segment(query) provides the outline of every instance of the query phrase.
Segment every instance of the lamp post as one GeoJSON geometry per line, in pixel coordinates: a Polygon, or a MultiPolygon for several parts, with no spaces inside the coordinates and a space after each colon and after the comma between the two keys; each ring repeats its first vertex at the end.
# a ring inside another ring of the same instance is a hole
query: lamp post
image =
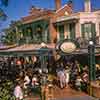
{"type": "Polygon", "coordinates": [[[95,46],[93,41],[89,41],[88,51],[89,57],[89,79],[90,81],[94,81],[96,79],[95,66],[95,46]]]}
{"type": "MultiPolygon", "coordinates": [[[[48,73],[46,63],[46,55],[44,55],[48,52],[47,49],[48,51],[47,46],[43,41],[41,44],[41,52],[40,50],[41,54],[40,56],[41,58],[41,68],[43,73],[42,74],[47,74],[48,73]]],[[[44,80],[44,85],[46,82],[46,80],[44,80]]],[[[43,75],[45,76],[47,75],[43,75]]]]}
{"type": "Polygon", "coordinates": [[[92,95],[92,89],[91,84],[93,80],[94,82],[96,78],[95,67],[95,46],[93,41],[89,41],[88,50],[89,64],[89,94],[92,95]]]}
{"type": "Polygon", "coordinates": [[[45,67],[45,54],[44,56],[45,50],[47,46],[43,41],[41,44],[41,52],[40,50],[41,54],[40,57],[41,55],[41,66],[42,72],[45,67]]]}
{"type": "Polygon", "coordinates": [[[40,56],[41,58],[41,68],[42,72],[41,85],[41,92],[42,98],[40,99],[45,100],[45,96],[46,94],[45,95],[46,91],[45,93],[46,89],[46,85],[47,81],[46,76],[44,73],[45,70],[43,69],[46,69],[46,65],[44,64],[46,64],[45,59],[45,54],[47,46],[43,41],[41,44],[41,52],[40,50],[41,54],[40,56]]]}

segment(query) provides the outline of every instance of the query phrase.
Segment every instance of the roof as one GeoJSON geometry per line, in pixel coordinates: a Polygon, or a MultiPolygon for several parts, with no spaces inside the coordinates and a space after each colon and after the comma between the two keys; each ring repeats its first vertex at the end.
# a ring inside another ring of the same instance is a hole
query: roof
{"type": "MultiPolygon", "coordinates": [[[[25,51],[38,50],[42,47],[41,44],[23,44],[25,45],[21,45],[14,48],[9,49],[6,51],[25,51]]],[[[51,48],[51,49],[55,47],[55,45],[53,44],[47,44],[47,46],[46,44],[47,48],[51,48]]]]}
{"type": "Polygon", "coordinates": [[[79,19],[80,13],[72,13],[74,14],[66,15],[62,16],[57,18],[56,21],[57,22],[62,22],[64,21],[75,20],[73,19],[78,20],[79,19]]]}
{"type": "Polygon", "coordinates": [[[16,55],[25,54],[29,55],[34,54],[39,54],[39,52],[44,50],[47,51],[52,49],[56,47],[55,46],[54,44],[46,44],[46,48],[48,49],[40,49],[42,48],[41,45],[42,44],[25,44],[23,45],[22,45],[10,48],[1,49],[0,51],[0,55],[16,55]]]}
{"type": "Polygon", "coordinates": [[[68,14],[71,14],[72,12],[72,7],[68,4],[66,4],[59,9],[57,11],[49,9],[34,7],[34,6],[30,9],[29,14],[29,15],[21,18],[24,25],[25,24],[30,23],[35,21],[40,20],[47,18],[49,18],[53,16],[60,17],[58,16],[62,16],[66,13],[63,12],[68,12],[68,14]]]}
{"type": "Polygon", "coordinates": [[[0,46],[0,50],[5,50],[10,49],[16,47],[16,44],[12,45],[2,45],[0,46]]]}
{"type": "Polygon", "coordinates": [[[47,9],[39,8],[33,7],[35,8],[31,8],[31,9],[28,16],[23,17],[21,18],[23,23],[25,23],[23,24],[29,23],[33,21],[35,21],[41,19],[49,18],[49,17],[56,11],[47,9]]]}
{"type": "Polygon", "coordinates": [[[61,8],[56,11],[56,13],[57,13],[62,10],[66,7],[70,9],[72,13],[72,8],[68,6],[70,5],[66,4],[65,5],[61,7],[61,8]]]}
{"type": "MultiPolygon", "coordinates": [[[[50,50],[54,51],[52,50],[57,50],[55,48],[55,44],[46,44],[46,47],[45,48],[41,47],[41,44],[23,44],[25,45],[15,46],[14,46],[10,48],[0,49],[0,56],[5,55],[20,55],[18,56],[25,55],[33,55],[33,54],[37,55],[41,54],[41,51],[44,51],[44,53],[48,54],[49,49],[50,50]]],[[[60,52],[59,53],[63,55],[63,54],[66,55],[75,55],[88,54],[88,49],[86,48],[81,48],[77,49],[73,52],[69,54],[65,54],[60,52]]],[[[100,47],[96,47],[95,52],[97,57],[99,55],[100,57],[100,47]]]]}

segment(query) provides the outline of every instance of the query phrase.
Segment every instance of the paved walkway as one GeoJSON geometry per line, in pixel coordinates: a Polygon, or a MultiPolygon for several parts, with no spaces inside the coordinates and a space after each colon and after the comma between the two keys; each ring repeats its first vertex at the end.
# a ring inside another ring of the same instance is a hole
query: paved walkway
{"type": "Polygon", "coordinates": [[[24,99],[25,100],[41,100],[40,97],[29,96],[24,99]]]}
{"type": "Polygon", "coordinates": [[[83,97],[85,96],[80,96],[82,97],[73,97],[61,98],[57,99],[59,98],[55,99],[57,98],[53,99],[48,99],[51,100],[96,100],[92,98],[87,96],[83,97]]]}
{"type": "MultiPolygon", "coordinates": [[[[83,92],[74,90],[69,87],[62,89],[61,89],[56,86],[54,87],[52,87],[50,91],[48,88],[47,88],[45,92],[46,98],[45,100],[99,100],[97,99],[93,99],[95,98],[91,97],[84,93],[83,92]]],[[[24,100],[42,100],[38,98],[40,97],[29,96],[29,97],[24,100]]]]}
{"type": "MultiPolygon", "coordinates": [[[[52,87],[51,93],[52,94],[50,94],[46,92],[46,97],[47,95],[46,100],[95,100],[93,98],[82,92],[74,90],[69,87],[63,89],[57,88],[59,87],[54,87],[53,89],[52,87]]],[[[48,92],[49,92],[49,91],[48,90],[48,92]]]]}

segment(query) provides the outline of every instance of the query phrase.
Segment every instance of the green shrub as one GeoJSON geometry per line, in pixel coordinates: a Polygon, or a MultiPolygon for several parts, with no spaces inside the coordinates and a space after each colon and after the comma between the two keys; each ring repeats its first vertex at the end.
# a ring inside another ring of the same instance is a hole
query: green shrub
{"type": "Polygon", "coordinates": [[[14,98],[13,93],[14,86],[13,82],[12,82],[8,80],[0,84],[0,100],[15,100],[15,96],[14,98]]]}

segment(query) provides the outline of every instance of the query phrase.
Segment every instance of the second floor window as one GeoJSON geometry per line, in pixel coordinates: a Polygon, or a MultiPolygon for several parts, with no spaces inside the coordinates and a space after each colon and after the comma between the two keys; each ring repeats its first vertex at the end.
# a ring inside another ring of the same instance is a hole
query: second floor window
{"type": "Polygon", "coordinates": [[[93,23],[85,23],[81,25],[81,29],[82,37],[88,40],[94,38],[96,33],[95,24],[93,23]]]}

